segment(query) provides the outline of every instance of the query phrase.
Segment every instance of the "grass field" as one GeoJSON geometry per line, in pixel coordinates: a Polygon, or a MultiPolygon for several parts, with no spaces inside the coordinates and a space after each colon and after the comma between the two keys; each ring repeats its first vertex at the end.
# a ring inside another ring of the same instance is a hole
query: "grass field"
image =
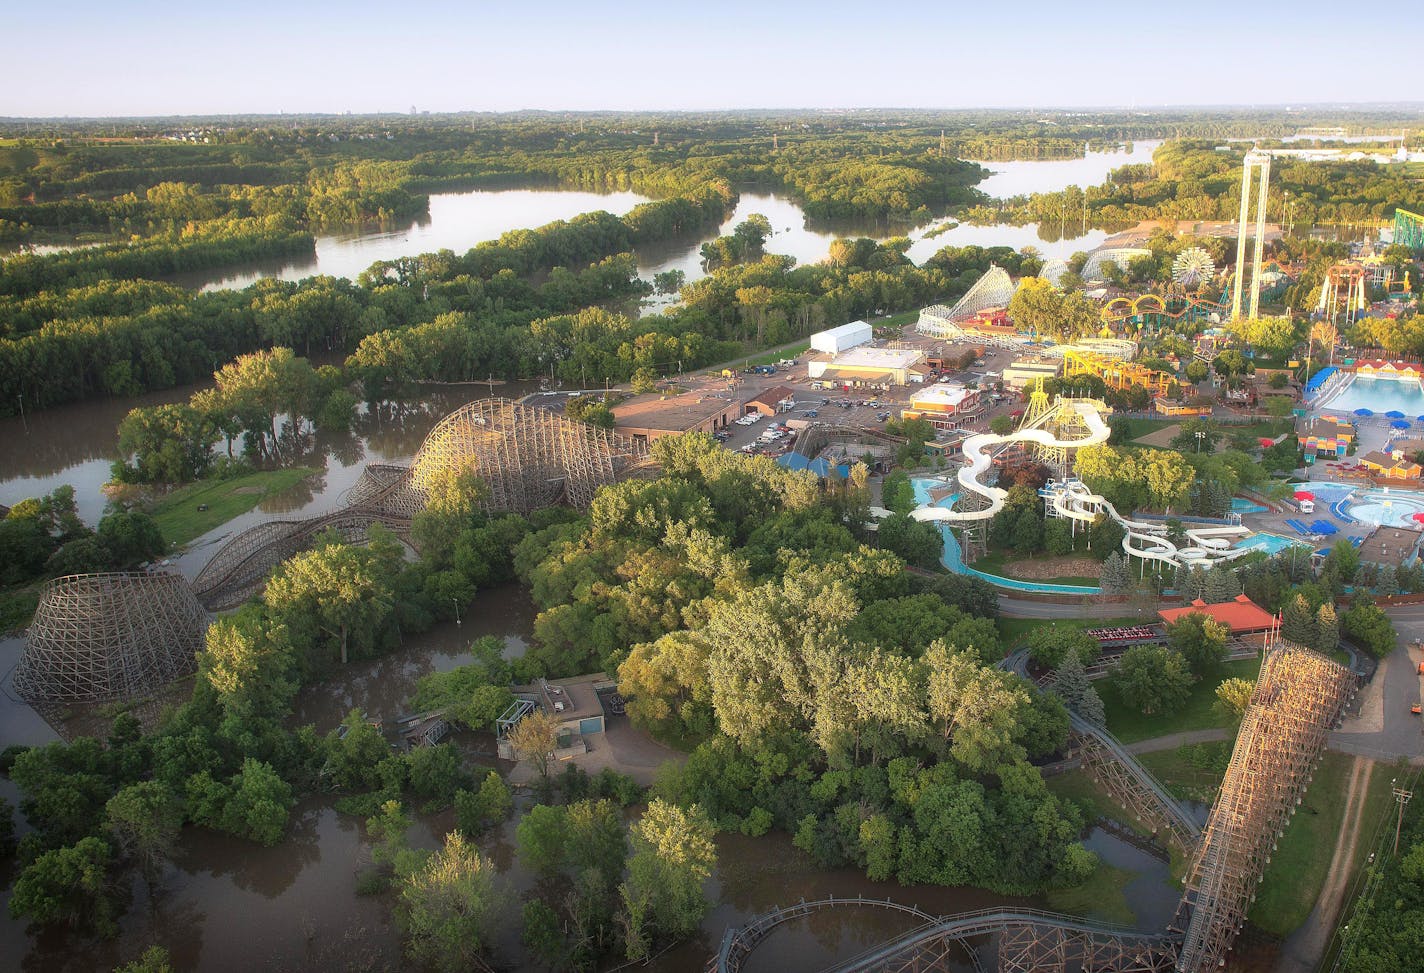
{"type": "MultiPolygon", "coordinates": [[[[1223,424],[1219,426],[1225,442],[1233,433],[1244,432],[1254,437],[1272,437],[1291,430],[1293,426],[1290,419],[1267,420],[1245,424],[1223,424]]],[[[1170,426],[1180,424],[1183,419],[1147,419],[1134,418],[1125,420],[1129,430],[1127,437],[1129,443],[1170,426]]]]}
{"type": "Polygon", "coordinates": [[[1124,703],[1108,680],[1098,681],[1095,685],[1104,703],[1109,731],[1124,742],[1133,742],[1185,731],[1230,726],[1231,720],[1216,704],[1215,688],[1224,680],[1233,677],[1254,679],[1259,671],[1260,659],[1249,659],[1225,663],[1217,675],[1200,680],[1195,684],[1185,706],[1170,716],[1147,716],[1124,703]]]}
{"type": "Polygon", "coordinates": [[[810,346],[808,342],[804,342],[754,356],[741,360],[743,367],[748,367],[758,365],[773,365],[783,359],[794,359],[807,352],[810,346]]]}
{"type": "Polygon", "coordinates": [[[1131,925],[1136,918],[1125,896],[1125,888],[1137,876],[1134,872],[1100,862],[1091,877],[1082,885],[1072,888],[1050,890],[1046,896],[1049,907],[1052,911],[1123,925],[1131,925]]]}
{"type": "MultiPolygon", "coordinates": [[[[1354,825],[1343,821],[1353,757],[1345,754],[1326,752],[1300,806],[1278,842],[1248,918],[1263,930],[1284,938],[1308,919],[1324,886],[1341,828],[1354,825]]],[[[1360,821],[1364,829],[1356,847],[1355,863],[1368,854],[1369,836],[1384,807],[1390,803],[1390,767],[1379,763],[1374,769],[1360,821]]]]}
{"type": "Polygon", "coordinates": [[[8,589],[0,592],[0,635],[16,632],[28,627],[38,603],[40,583],[36,583],[8,589]]]}
{"type": "Polygon", "coordinates": [[[1213,802],[1229,759],[1233,741],[1224,741],[1193,745],[1138,755],[1138,759],[1167,789],[1180,798],[1209,804],[1213,802]]]}
{"type": "Polygon", "coordinates": [[[173,545],[182,545],[237,516],[254,508],[266,498],[290,488],[318,471],[307,467],[292,468],[258,472],[230,479],[201,481],[175,490],[156,503],[150,512],[166,540],[173,545]]]}
{"type": "MultiPolygon", "coordinates": [[[[1003,552],[992,552],[975,560],[972,565],[976,570],[1001,577],[1014,577],[1006,572],[1007,566],[1022,560],[1034,560],[1006,556],[1003,552]]],[[[1065,584],[1097,586],[1099,581],[1098,577],[1076,576],[1065,576],[1033,580],[1049,584],[1065,584]]]]}

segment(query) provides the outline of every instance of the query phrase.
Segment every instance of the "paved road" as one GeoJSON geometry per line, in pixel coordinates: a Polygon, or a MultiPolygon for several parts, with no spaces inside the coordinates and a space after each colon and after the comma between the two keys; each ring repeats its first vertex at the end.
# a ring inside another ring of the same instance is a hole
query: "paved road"
{"type": "Polygon", "coordinates": [[[1408,644],[1417,638],[1424,638],[1424,606],[1399,606],[1388,611],[1399,635],[1399,643],[1394,652],[1382,660],[1374,679],[1361,693],[1358,715],[1346,719],[1341,729],[1331,733],[1328,745],[1331,749],[1384,761],[1392,761],[1404,756],[1416,764],[1424,764],[1424,727],[1419,716],[1411,714],[1410,708],[1421,703],[1421,681],[1417,669],[1422,654],[1408,648],[1408,644]]]}

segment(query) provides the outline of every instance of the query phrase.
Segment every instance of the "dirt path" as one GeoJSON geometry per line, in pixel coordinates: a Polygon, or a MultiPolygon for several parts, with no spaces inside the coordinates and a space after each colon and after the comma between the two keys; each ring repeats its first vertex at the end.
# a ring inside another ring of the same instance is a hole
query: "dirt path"
{"type": "Polygon", "coordinates": [[[1284,945],[1277,966],[1277,973],[1308,973],[1319,964],[1338,920],[1351,870],[1362,824],[1362,816],[1374,765],[1373,761],[1356,756],[1353,763],[1341,828],[1323,888],[1311,913],[1296,935],[1291,936],[1284,945]]]}

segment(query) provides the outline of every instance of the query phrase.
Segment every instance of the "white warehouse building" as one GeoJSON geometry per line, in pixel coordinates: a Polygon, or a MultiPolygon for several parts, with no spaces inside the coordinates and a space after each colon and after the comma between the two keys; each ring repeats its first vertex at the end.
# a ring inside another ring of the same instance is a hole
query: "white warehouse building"
{"type": "Polygon", "coordinates": [[[873,334],[871,326],[865,321],[855,321],[840,326],[815,333],[810,338],[810,346],[811,350],[833,355],[868,343],[872,340],[873,334]]]}

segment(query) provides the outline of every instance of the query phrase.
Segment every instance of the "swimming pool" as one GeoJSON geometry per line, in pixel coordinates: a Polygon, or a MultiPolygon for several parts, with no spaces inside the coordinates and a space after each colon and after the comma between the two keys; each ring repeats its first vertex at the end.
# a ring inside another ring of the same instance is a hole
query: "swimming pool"
{"type": "Polygon", "coordinates": [[[1357,490],[1344,507],[1344,512],[1349,518],[1364,523],[1392,526],[1417,527],[1418,523],[1414,519],[1415,514],[1424,513],[1424,493],[1386,489],[1357,490]]]}
{"type": "Polygon", "coordinates": [[[1231,512],[1239,514],[1259,513],[1267,512],[1268,508],[1259,504],[1255,503],[1248,499],[1240,497],[1233,497],[1231,501],[1231,512]]]}
{"type": "Polygon", "coordinates": [[[1297,540],[1269,533],[1258,533],[1233,545],[1233,549],[1240,550],[1250,550],[1257,549],[1265,551],[1269,555],[1274,555],[1293,545],[1309,546],[1297,540]]]}
{"type": "Polygon", "coordinates": [[[1368,409],[1378,416],[1392,410],[1401,412],[1411,420],[1420,415],[1424,415],[1424,390],[1418,380],[1406,380],[1385,378],[1373,376],[1357,376],[1344,389],[1314,406],[1312,410],[1315,414],[1334,413],[1347,417],[1357,409],[1368,409]]]}

